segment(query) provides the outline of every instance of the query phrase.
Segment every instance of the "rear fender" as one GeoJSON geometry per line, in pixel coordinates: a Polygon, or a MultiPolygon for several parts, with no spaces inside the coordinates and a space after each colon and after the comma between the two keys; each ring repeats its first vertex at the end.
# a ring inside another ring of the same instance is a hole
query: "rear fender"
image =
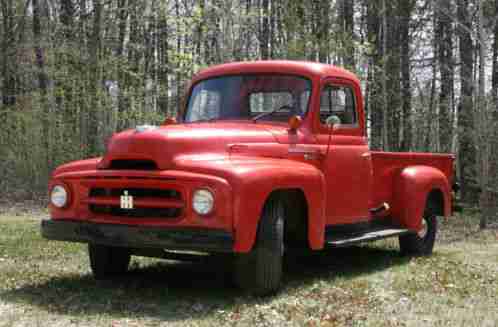
{"type": "Polygon", "coordinates": [[[419,230],[422,226],[422,217],[430,194],[434,191],[441,192],[444,203],[442,207],[443,211],[439,213],[445,216],[451,215],[451,191],[449,183],[444,173],[434,167],[418,165],[416,166],[410,166],[402,169],[394,182],[394,190],[392,216],[404,227],[414,230],[419,230]]]}
{"type": "Polygon", "coordinates": [[[323,247],[325,221],[324,211],[325,197],[325,181],[322,172],[310,165],[296,164],[296,167],[282,166],[270,166],[249,168],[241,174],[239,173],[232,182],[234,193],[234,221],[235,237],[234,252],[250,252],[256,238],[257,229],[264,205],[272,192],[285,189],[299,189],[304,192],[308,207],[308,241],[311,249],[319,249],[323,247]]]}

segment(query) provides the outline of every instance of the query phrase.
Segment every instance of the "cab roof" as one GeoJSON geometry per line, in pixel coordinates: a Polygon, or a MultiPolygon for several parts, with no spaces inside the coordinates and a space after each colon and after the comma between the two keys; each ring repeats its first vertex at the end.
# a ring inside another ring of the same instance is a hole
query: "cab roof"
{"type": "Polygon", "coordinates": [[[329,77],[344,78],[360,84],[358,78],[352,73],[342,68],[333,65],[304,61],[276,60],[267,60],[265,61],[256,61],[236,62],[212,66],[201,71],[195,75],[192,82],[194,83],[200,80],[219,76],[249,73],[270,73],[287,74],[303,76],[313,80],[329,77]]]}

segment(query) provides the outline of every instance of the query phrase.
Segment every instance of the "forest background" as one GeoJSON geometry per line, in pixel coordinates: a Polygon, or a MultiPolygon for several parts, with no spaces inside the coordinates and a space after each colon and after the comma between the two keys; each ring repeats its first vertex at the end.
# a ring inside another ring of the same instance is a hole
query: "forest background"
{"type": "Polygon", "coordinates": [[[159,124],[168,116],[175,116],[181,107],[186,85],[193,74],[210,65],[235,61],[266,59],[283,59],[316,61],[342,66],[355,72],[362,81],[371,148],[390,151],[452,152],[456,155],[457,176],[462,188],[461,197],[466,206],[479,208],[481,227],[497,222],[498,204],[498,0],[315,0],[311,1],[271,0],[0,0],[0,196],[16,200],[44,197],[50,172],[61,163],[102,154],[107,140],[114,132],[145,123],[159,124]]]}

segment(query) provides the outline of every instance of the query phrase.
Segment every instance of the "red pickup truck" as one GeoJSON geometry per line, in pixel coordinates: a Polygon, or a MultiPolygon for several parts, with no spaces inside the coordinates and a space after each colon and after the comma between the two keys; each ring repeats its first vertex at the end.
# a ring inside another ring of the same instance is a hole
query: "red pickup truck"
{"type": "Polygon", "coordinates": [[[108,278],[127,270],[131,255],[176,258],[199,252],[211,254],[230,253],[234,260],[235,281],[243,288],[259,294],[275,293],[281,283],[283,254],[292,247],[319,250],[389,237],[399,237],[401,252],[414,255],[426,255],[432,253],[437,229],[436,216],[449,216],[452,209],[451,189],[454,157],[449,154],[375,152],[369,150],[360,83],[355,75],[341,68],[318,63],[283,61],[259,61],[218,65],[204,70],[193,78],[183,110],[177,119],[168,118],[161,126],[144,125],[115,134],[109,141],[104,156],[65,164],[55,170],[49,184],[51,218],[41,222],[42,235],[47,239],[87,243],[92,271],[96,278],[108,278]]]}

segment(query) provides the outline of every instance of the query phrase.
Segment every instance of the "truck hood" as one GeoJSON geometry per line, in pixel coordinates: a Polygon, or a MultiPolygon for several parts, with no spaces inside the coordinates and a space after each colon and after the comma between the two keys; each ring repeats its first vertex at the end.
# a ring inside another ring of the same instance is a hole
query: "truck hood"
{"type": "Polygon", "coordinates": [[[286,132],[286,128],[282,126],[266,126],[262,124],[248,123],[239,123],[218,122],[214,123],[199,123],[179,124],[150,128],[129,130],[116,134],[110,139],[105,155],[98,168],[112,168],[112,160],[153,160],[159,169],[170,169],[174,167],[175,157],[193,154],[202,154],[225,155],[229,144],[246,143],[278,143],[278,135],[286,132]]]}

